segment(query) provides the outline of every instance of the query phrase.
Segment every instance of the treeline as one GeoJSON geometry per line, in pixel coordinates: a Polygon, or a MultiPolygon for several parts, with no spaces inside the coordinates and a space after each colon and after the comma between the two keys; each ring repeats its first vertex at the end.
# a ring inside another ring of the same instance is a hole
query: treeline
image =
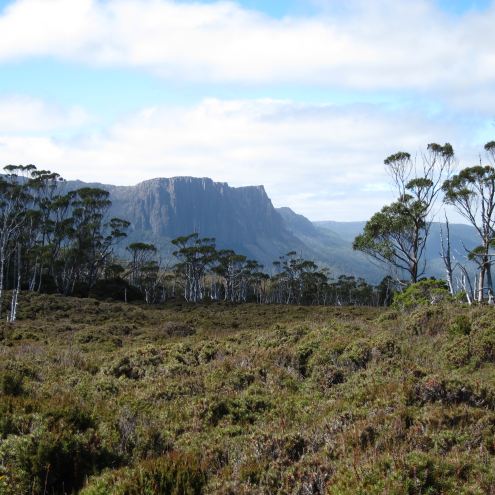
{"type": "Polygon", "coordinates": [[[176,248],[173,254],[179,260],[167,277],[168,292],[174,297],[181,295],[187,302],[198,302],[206,300],[225,301],[234,303],[255,302],[263,304],[356,305],[389,305],[395,288],[394,281],[387,276],[378,287],[370,285],[363,279],[350,276],[341,276],[336,280],[330,280],[329,272],[312,261],[304,259],[293,251],[282,256],[273,263],[272,275],[268,275],[261,264],[231,250],[217,250],[214,238],[201,238],[195,233],[188,236],[180,237],[172,241],[176,248]]]}
{"type": "Polygon", "coordinates": [[[388,305],[396,284],[388,277],[376,288],[362,279],[346,276],[331,281],[328,271],[292,252],[280,257],[268,270],[257,262],[231,250],[217,249],[213,238],[202,238],[196,233],[173,240],[176,263],[172,266],[164,266],[154,245],[142,242],[130,243],[125,250],[128,255],[126,259],[116,256],[116,245],[125,241],[130,223],[124,219],[107,217],[111,204],[108,190],[86,187],[69,191],[60,175],[51,171],[39,170],[33,165],[4,167],[4,173],[0,178],[0,317],[15,321],[21,291],[53,292],[68,295],[114,298],[127,301],[142,299],[151,304],[162,303],[171,298],[179,298],[189,302],[216,301],[289,304],[388,305]],[[5,290],[10,290],[9,300],[4,302],[5,290]]]}
{"type": "Polygon", "coordinates": [[[377,306],[390,305],[397,285],[391,277],[387,277],[377,286],[370,285],[364,279],[343,275],[332,281],[327,269],[318,267],[316,263],[302,258],[294,251],[282,256],[273,263],[272,274],[267,274],[263,265],[231,250],[217,249],[215,238],[201,238],[196,232],[187,236],[182,236],[171,241],[175,248],[173,255],[176,262],[170,266],[162,266],[157,249],[154,245],[140,242],[131,244],[126,248],[131,257],[120,265],[113,263],[103,279],[99,280],[90,294],[100,297],[110,297],[127,301],[143,298],[148,304],[160,304],[172,299],[195,303],[210,301],[222,301],[239,304],[249,302],[261,304],[334,305],[356,305],[377,306]]]}
{"type": "Polygon", "coordinates": [[[108,191],[94,188],[82,188],[68,192],[60,185],[63,181],[57,173],[36,169],[35,165],[17,166],[10,165],[4,168],[5,173],[0,178],[0,317],[3,317],[4,289],[12,289],[7,319],[15,321],[20,289],[32,291],[57,291],[62,294],[87,293],[104,274],[111,261],[115,244],[125,237],[129,222],[118,218],[106,219],[110,203],[108,191]]]}

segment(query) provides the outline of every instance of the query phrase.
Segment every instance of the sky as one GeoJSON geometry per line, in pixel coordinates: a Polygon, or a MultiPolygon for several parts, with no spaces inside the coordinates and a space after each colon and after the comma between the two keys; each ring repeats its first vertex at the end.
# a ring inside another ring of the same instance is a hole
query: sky
{"type": "Polygon", "coordinates": [[[419,163],[428,143],[451,143],[456,151],[458,168],[479,163],[484,143],[495,138],[495,0],[246,0],[240,1],[132,0],[0,0],[0,165],[33,163],[39,168],[58,171],[64,178],[127,185],[156,177],[189,176],[206,177],[235,186],[264,185],[275,206],[287,206],[313,220],[365,220],[394,197],[382,160],[396,151],[409,151],[419,163]]]}

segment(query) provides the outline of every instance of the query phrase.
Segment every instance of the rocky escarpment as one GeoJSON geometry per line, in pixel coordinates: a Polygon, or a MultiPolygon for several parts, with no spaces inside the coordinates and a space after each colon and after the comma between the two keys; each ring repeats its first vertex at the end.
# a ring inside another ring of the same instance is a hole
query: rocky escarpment
{"type": "MultiPolygon", "coordinates": [[[[147,180],[134,186],[117,186],[90,184],[110,191],[112,203],[111,214],[131,221],[128,242],[139,241],[151,242],[158,246],[163,257],[169,255],[172,249],[170,240],[196,231],[203,237],[214,237],[219,248],[231,248],[268,266],[281,255],[290,250],[304,251],[304,244],[286,228],[284,220],[274,207],[263,186],[231,187],[226,183],[215,182],[208,178],[176,177],[147,180]]],[[[75,182],[70,186],[81,187],[83,183],[75,182]]]]}

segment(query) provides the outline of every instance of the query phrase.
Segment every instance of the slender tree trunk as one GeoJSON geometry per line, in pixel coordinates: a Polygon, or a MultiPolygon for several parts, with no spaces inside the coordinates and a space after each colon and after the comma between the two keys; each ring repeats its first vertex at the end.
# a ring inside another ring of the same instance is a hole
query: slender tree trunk
{"type": "Polygon", "coordinates": [[[12,294],[11,307],[9,321],[15,323],[16,319],[18,304],[18,300],[21,288],[21,253],[19,245],[17,245],[17,260],[16,264],[17,268],[17,280],[16,285],[13,289],[12,294]]]}
{"type": "Polygon", "coordinates": [[[484,296],[483,292],[484,288],[485,275],[486,267],[484,263],[481,267],[478,282],[478,292],[477,299],[480,304],[483,300],[484,296]]]}
{"type": "Polygon", "coordinates": [[[440,231],[442,252],[441,256],[445,266],[447,283],[448,285],[450,294],[454,295],[455,292],[453,282],[453,271],[451,257],[450,229],[449,224],[447,217],[446,218],[446,238],[444,241],[443,230],[440,231]]]}
{"type": "Polygon", "coordinates": [[[2,315],[3,300],[4,292],[4,285],[5,263],[5,247],[3,246],[1,247],[0,258],[0,319],[2,315]]]}
{"type": "Polygon", "coordinates": [[[491,263],[488,257],[487,256],[486,268],[485,266],[486,274],[487,287],[489,291],[493,291],[493,286],[491,270],[491,263]]]}

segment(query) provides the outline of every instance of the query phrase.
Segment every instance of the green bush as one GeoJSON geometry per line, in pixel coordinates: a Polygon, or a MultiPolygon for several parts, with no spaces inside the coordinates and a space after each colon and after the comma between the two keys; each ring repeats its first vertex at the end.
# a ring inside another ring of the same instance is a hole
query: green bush
{"type": "Polygon", "coordinates": [[[477,330],[471,337],[472,349],[473,357],[480,363],[495,363],[495,327],[491,327],[489,328],[477,330]]]}
{"type": "Polygon", "coordinates": [[[360,472],[346,469],[336,475],[329,487],[328,495],[380,495],[384,494],[395,495],[443,495],[460,493],[454,480],[456,475],[455,467],[451,464],[423,452],[413,451],[400,460],[392,460],[387,456],[377,460],[373,465],[367,466],[360,472]]]}
{"type": "Polygon", "coordinates": [[[410,310],[420,306],[430,305],[452,300],[445,282],[440,280],[427,279],[410,285],[402,292],[394,294],[393,306],[395,309],[404,310],[410,310]]]}
{"type": "Polygon", "coordinates": [[[472,330],[471,319],[466,315],[458,315],[454,320],[449,329],[450,333],[457,335],[463,335],[465,336],[470,334],[472,330]]]}
{"type": "Polygon", "coordinates": [[[174,452],[160,458],[142,462],[136,467],[122,469],[108,472],[101,476],[90,480],[87,486],[81,491],[81,495],[156,495],[160,494],[169,495],[201,495],[207,480],[206,473],[198,457],[174,452]]]}
{"type": "Polygon", "coordinates": [[[87,476],[99,472],[102,468],[115,462],[115,457],[102,449],[94,432],[90,431],[83,434],[73,432],[69,429],[50,431],[45,426],[41,426],[28,435],[9,435],[0,445],[0,465],[6,469],[5,480],[7,487],[0,491],[3,495],[39,495],[47,493],[57,495],[75,492],[82,486],[87,476]]]}
{"type": "Polygon", "coordinates": [[[2,377],[2,394],[10,396],[20,396],[23,392],[23,377],[20,373],[6,372],[2,377]]]}
{"type": "Polygon", "coordinates": [[[265,398],[256,396],[246,396],[246,397],[231,399],[222,399],[213,401],[206,409],[203,413],[203,416],[209,424],[215,426],[225,418],[236,424],[250,424],[255,422],[259,415],[272,407],[271,402],[265,398]]]}
{"type": "Polygon", "coordinates": [[[446,332],[449,328],[449,316],[448,309],[443,306],[418,306],[407,315],[404,320],[404,328],[413,334],[418,335],[423,335],[434,336],[446,332]]]}
{"type": "Polygon", "coordinates": [[[367,340],[361,339],[363,340],[357,340],[347,347],[339,358],[339,362],[343,365],[351,369],[355,370],[365,368],[371,358],[371,349],[370,344],[367,340]]]}
{"type": "Polygon", "coordinates": [[[450,367],[459,367],[467,365],[470,361],[472,356],[472,352],[470,340],[468,336],[461,335],[459,336],[456,335],[442,350],[442,355],[444,356],[445,364],[450,367]]]}
{"type": "Polygon", "coordinates": [[[323,365],[315,366],[312,373],[311,377],[317,388],[322,392],[326,392],[334,386],[344,383],[346,378],[343,370],[331,364],[327,365],[323,365]]]}

